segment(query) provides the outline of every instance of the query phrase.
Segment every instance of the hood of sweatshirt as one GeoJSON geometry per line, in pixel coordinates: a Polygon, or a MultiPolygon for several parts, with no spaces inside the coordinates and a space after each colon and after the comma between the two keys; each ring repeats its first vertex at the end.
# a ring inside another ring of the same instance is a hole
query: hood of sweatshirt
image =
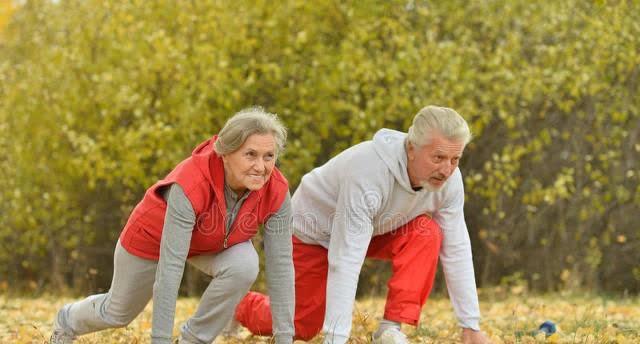
{"type": "Polygon", "coordinates": [[[405,146],[405,142],[407,134],[399,131],[388,129],[380,129],[374,136],[372,141],[375,150],[378,155],[384,162],[400,186],[412,193],[415,192],[411,186],[407,170],[407,156],[405,146]]]}

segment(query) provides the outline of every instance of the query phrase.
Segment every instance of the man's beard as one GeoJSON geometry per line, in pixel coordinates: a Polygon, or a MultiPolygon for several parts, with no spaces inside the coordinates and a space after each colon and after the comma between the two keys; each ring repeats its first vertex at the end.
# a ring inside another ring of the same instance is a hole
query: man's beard
{"type": "Polygon", "coordinates": [[[424,190],[431,192],[438,192],[447,184],[448,180],[449,179],[445,180],[443,184],[439,186],[435,186],[426,181],[421,182],[420,185],[424,190]]]}

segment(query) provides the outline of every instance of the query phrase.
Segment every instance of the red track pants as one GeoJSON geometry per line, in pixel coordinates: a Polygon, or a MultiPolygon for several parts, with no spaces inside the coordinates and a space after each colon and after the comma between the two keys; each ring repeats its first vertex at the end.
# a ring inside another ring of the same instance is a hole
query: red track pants
{"type": "MultiPolygon", "coordinates": [[[[392,275],[388,283],[388,291],[384,315],[385,319],[413,325],[417,325],[422,308],[433,286],[442,237],[439,225],[430,218],[424,215],[416,218],[393,232],[375,237],[371,240],[366,257],[392,261],[392,275]]],[[[322,328],[325,314],[328,262],[327,251],[323,246],[306,244],[293,236],[293,258],[295,270],[295,289],[296,293],[295,312],[295,323],[296,339],[309,340],[319,333],[322,328]]],[[[251,291],[237,306],[235,315],[236,319],[253,334],[272,336],[272,322],[269,298],[265,295],[251,291]]]]}

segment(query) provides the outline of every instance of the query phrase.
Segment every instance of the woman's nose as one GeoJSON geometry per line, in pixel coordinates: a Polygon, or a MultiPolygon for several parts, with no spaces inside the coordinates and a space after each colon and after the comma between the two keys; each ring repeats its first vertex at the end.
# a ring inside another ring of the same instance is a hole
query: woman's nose
{"type": "Polygon", "coordinates": [[[256,171],[263,172],[265,168],[265,164],[263,160],[261,159],[257,159],[254,165],[254,168],[256,171]]]}

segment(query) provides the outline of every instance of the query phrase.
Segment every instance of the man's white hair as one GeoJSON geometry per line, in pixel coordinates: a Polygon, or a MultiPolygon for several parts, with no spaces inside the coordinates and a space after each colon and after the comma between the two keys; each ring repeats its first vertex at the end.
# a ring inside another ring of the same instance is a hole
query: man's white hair
{"type": "Polygon", "coordinates": [[[412,125],[408,131],[408,141],[417,146],[422,146],[429,143],[433,135],[438,133],[451,140],[462,142],[466,145],[471,140],[472,136],[468,125],[464,118],[454,110],[450,108],[429,105],[423,108],[415,115],[412,125]]]}

